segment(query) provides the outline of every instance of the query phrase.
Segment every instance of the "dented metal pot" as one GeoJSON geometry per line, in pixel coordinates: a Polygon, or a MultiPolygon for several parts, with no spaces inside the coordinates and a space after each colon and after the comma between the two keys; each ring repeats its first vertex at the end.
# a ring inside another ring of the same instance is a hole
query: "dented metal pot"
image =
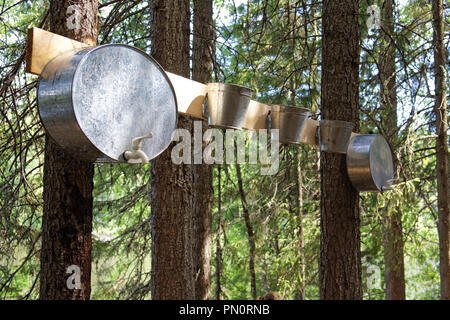
{"type": "Polygon", "coordinates": [[[307,109],[292,106],[276,105],[272,105],[270,113],[268,115],[268,121],[270,124],[270,130],[275,129],[279,129],[279,141],[283,143],[290,144],[300,144],[300,139],[308,117],[310,116],[310,111],[307,109]]]}
{"type": "Polygon", "coordinates": [[[243,125],[250,101],[253,90],[249,88],[232,84],[218,83],[209,83],[207,90],[207,108],[205,116],[207,116],[209,126],[227,129],[236,129],[241,130],[243,125]]]}

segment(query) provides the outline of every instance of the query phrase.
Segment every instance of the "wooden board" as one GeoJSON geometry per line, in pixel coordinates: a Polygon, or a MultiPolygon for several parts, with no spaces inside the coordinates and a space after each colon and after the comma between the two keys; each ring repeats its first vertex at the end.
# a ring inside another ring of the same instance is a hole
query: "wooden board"
{"type": "MultiPolygon", "coordinates": [[[[39,75],[50,60],[63,52],[78,48],[88,47],[91,45],[83,43],[34,27],[28,30],[27,41],[26,68],[26,72],[39,75]]],[[[178,105],[178,112],[182,114],[197,118],[202,118],[202,107],[208,87],[204,84],[167,72],[166,72],[173,86],[177,97],[178,105]]],[[[269,110],[270,106],[254,100],[251,100],[243,127],[244,129],[251,130],[267,129],[266,122],[266,117],[269,110]]],[[[302,143],[313,145],[317,145],[316,136],[318,121],[308,119],[300,141],[302,143]]]]}
{"type": "Polygon", "coordinates": [[[300,141],[302,143],[313,145],[318,145],[318,142],[316,137],[317,129],[319,125],[319,122],[315,120],[311,119],[307,119],[306,123],[301,136],[300,141]]]}
{"type": "Polygon", "coordinates": [[[270,106],[261,103],[253,100],[251,100],[247,111],[245,120],[244,121],[243,128],[249,130],[254,130],[267,129],[266,121],[268,112],[270,111],[270,106]]]}
{"type": "Polygon", "coordinates": [[[42,71],[49,61],[63,52],[78,48],[89,47],[89,45],[76,41],[70,39],[35,27],[28,29],[27,40],[26,63],[26,72],[38,75],[40,75],[42,71]]]}
{"type": "Polygon", "coordinates": [[[202,119],[202,105],[205,99],[207,91],[207,86],[199,82],[194,81],[172,73],[166,72],[174,88],[176,94],[178,106],[178,112],[192,117],[198,118],[202,119]]]}

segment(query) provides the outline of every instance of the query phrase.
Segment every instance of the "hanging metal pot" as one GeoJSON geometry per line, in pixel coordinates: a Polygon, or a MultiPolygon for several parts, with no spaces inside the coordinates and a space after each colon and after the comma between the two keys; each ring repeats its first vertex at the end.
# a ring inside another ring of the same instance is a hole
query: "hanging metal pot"
{"type": "Polygon", "coordinates": [[[279,141],[283,143],[290,144],[300,144],[300,139],[308,117],[310,116],[310,111],[307,109],[292,106],[276,105],[272,105],[270,111],[268,115],[268,126],[270,131],[273,129],[279,129],[279,141]]]}
{"type": "Polygon", "coordinates": [[[253,90],[249,88],[232,84],[218,83],[209,83],[207,90],[207,108],[205,116],[207,116],[209,126],[227,129],[228,128],[241,130],[243,125],[250,101],[253,90]]]}
{"type": "Polygon", "coordinates": [[[385,191],[391,189],[393,181],[394,169],[391,150],[384,137],[378,134],[355,135],[350,141],[346,157],[348,175],[354,187],[359,191],[367,191],[374,192],[385,191]]]}
{"type": "Polygon", "coordinates": [[[319,127],[318,131],[320,150],[325,152],[340,153],[345,154],[347,151],[347,147],[354,127],[353,123],[349,122],[334,120],[321,120],[319,123],[319,127]]]}
{"type": "Polygon", "coordinates": [[[127,45],[117,44],[110,44],[96,47],[68,51],[51,60],[42,72],[38,87],[38,104],[40,117],[49,135],[62,147],[76,157],[89,161],[123,162],[123,151],[139,148],[150,160],[165,150],[171,141],[177,122],[177,103],[175,93],[171,83],[161,66],[151,57],[141,50],[127,45]]]}

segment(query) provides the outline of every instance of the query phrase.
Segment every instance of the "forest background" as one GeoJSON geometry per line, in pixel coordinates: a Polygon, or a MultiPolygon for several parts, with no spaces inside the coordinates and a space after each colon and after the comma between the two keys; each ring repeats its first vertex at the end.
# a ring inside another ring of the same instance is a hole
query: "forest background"
{"type": "MultiPolygon", "coordinates": [[[[430,0],[397,1],[393,7],[393,28],[388,29],[382,18],[379,27],[368,29],[369,6],[376,5],[383,11],[385,1],[360,1],[360,85],[359,98],[362,133],[382,133],[390,143],[396,164],[396,190],[383,193],[360,193],[362,285],[364,299],[386,299],[385,269],[386,211],[401,213],[402,251],[395,253],[403,258],[406,299],[440,299],[440,290],[436,160],[435,98],[432,13],[430,0]],[[394,127],[385,120],[389,110],[383,106],[383,95],[380,91],[380,74],[386,59],[386,41],[392,45],[395,71],[397,100],[394,127]]],[[[249,299],[276,290],[286,299],[319,299],[320,211],[320,153],[317,148],[305,145],[283,145],[280,151],[280,171],[274,176],[261,176],[259,165],[213,165],[211,296],[222,299],[249,299]],[[244,187],[248,220],[243,209],[241,183],[244,187]],[[254,267],[249,266],[249,254],[253,255],[254,267]],[[249,237],[249,226],[254,236],[249,237]]],[[[2,0],[0,11],[0,203],[0,298],[5,299],[35,299],[39,297],[40,253],[43,198],[44,131],[38,116],[36,102],[36,76],[25,73],[26,30],[33,26],[46,27],[49,7],[48,1],[18,1],[2,0]]],[[[262,0],[248,1],[214,0],[213,81],[245,85],[255,90],[254,99],[266,103],[294,105],[310,109],[314,118],[320,117],[321,65],[321,1],[262,0]]],[[[92,260],[92,299],[151,299],[151,248],[150,171],[148,166],[95,164],[92,260]]],[[[99,44],[110,43],[130,44],[151,53],[151,5],[146,1],[100,0],[99,5],[99,44]]],[[[444,2],[444,41],[448,71],[450,4],[444,2]]]]}

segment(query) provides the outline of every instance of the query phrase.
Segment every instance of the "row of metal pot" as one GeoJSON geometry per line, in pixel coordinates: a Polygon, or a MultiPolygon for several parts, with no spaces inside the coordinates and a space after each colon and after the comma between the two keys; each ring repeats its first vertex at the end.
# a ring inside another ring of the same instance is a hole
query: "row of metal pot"
{"type": "MultiPolygon", "coordinates": [[[[393,178],[393,162],[390,147],[384,138],[377,134],[352,134],[354,123],[335,120],[320,120],[317,129],[317,141],[321,151],[335,153],[346,154],[347,162],[347,172],[352,183],[357,190],[377,192],[391,189],[393,178]]],[[[207,107],[204,113],[208,120],[209,126],[227,129],[241,129],[245,120],[252,93],[251,89],[231,84],[215,83],[208,84],[207,107]]],[[[299,144],[307,121],[311,115],[309,109],[282,105],[271,105],[267,115],[267,130],[278,129],[278,138],[280,142],[287,144],[299,144]]]]}
{"type": "MultiPolygon", "coordinates": [[[[48,63],[41,75],[38,87],[38,100],[39,114],[48,134],[63,148],[78,158],[89,161],[122,162],[139,159],[144,163],[162,153],[172,141],[172,136],[177,126],[178,110],[176,93],[169,78],[161,66],[150,56],[138,49],[127,45],[112,44],[90,48],[78,49],[61,54],[48,63]]],[[[322,151],[346,154],[349,178],[359,191],[382,191],[389,187],[393,172],[392,158],[389,146],[381,135],[352,135],[353,124],[341,121],[321,120],[317,130],[308,131],[308,137],[312,134],[312,141],[320,146],[322,151]]],[[[207,86],[204,113],[211,127],[241,129],[245,121],[252,94],[252,89],[231,84],[212,83],[207,86]]],[[[311,113],[306,109],[289,106],[272,105],[269,110],[265,107],[257,118],[266,117],[266,130],[279,129],[279,139],[282,143],[299,144],[311,113]]]]}
{"type": "MultiPolygon", "coordinates": [[[[208,126],[226,129],[242,129],[250,102],[252,93],[251,89],[237,85],[220,83],[208,83],[207,108],[204,112],[208,120],[208,126]]],[[[279,141],[286,144],[300,144],[301,137],[307,120],[311,115],[308,109],[291,106],[281,105],[271,105],[270,109],[267,113],[267,130],[279,129],[279,141]]],[[[354,127],[354,124],[350,122],[331,120],[320,120],[317,135],[321,151],[346,154],[348,143],[354,127]]]]}

